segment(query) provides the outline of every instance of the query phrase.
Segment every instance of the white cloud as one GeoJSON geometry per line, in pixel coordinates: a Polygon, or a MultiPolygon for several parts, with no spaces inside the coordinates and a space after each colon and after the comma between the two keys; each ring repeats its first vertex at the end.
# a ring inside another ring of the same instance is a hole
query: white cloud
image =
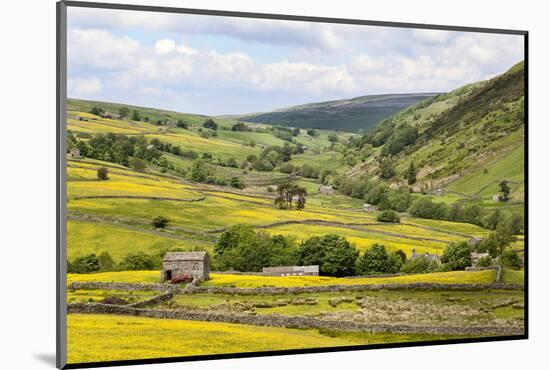
{"type": "Polygon", "coordinates": [[[381,57],[373,57],[366,54],[360,54],[352,59],[351,66],[354,71],[361,72],[373,72],[382,71],[387,68],[387,63],[385,59],[381,57]]]}
{"type": "Polygon", "coordinates": [[[67,84],[68,91],[70,96],[78,97],[81,96],[87,96],[94,95],[102,91],[102,84],[99,78],[91,77],[89,78],[76,78],[68,79],[67,84]]]}
{"type": "Polygon", "coordinates": [[[329,92],[339,91],[343,93],[355,91],[356,87],[353,77],[349,73],[347,67],[343,65],[337,66],[329,66],[318,64],[302,63],[290,62],[284,59],[283,62],[267,64],[261,67],[254,77],[254,81],[255,85],[264,90],[286,90],[294,92],[301,91],[306,91],[317,95],[329,92]]]}
{"type": "Polygon", "coordinates": [[[174,40],[168,39],[161,39],[156,42],[154,47],[156,55],[164,55],[169,53],[175,50],[176,48],[176,44],[174,40]]]}
{"type": "Polygon", "coordinates": [[[426,44],[443,44],[447,42],[453,38],[456,34],[456,32],[448,31],[435,30],[423,29],[414,29],[412,32],[413,39],[426,44]]]}
{"type": "Polygon", "coordinates": [[[176,49],[179,53],[187,55],[193,55],[198,53],[199,52],[195,49],[191,47],[181,44],[177,46],[176,49]]]}
{"type": "Polygon", "coordinates": [[[258,109],[253,105],[260,101],[267,107],[275,95],[282,101],[287,97],[303,102],[380,93],[417,92],[443,92],[501,73],[523,58],[522,36],[380,27],[218,17],[86,9],[71,8],[69,16],[69,68],[72,92],[99,94],[103,91],[129,97],[142,95],[145,102],[155,96],[176,101],[195,99],[203,107],[212,106],[231,114],[235,102],[254,111],[258,109]],[[136,36],[151,31],[160,36],[151,45],[146,37],[142,43],[126,34],[136,36]],[[210,96],[227,96],[225,106],[219,101],[207,102],[210,96]],[[88,79],[91,75],[97,77],[97,84],[88,79]]]}
{"type": "Polygon", "coordinates": [[[126,68],[135,64],[140,46],[139,42],[127,36],[117,37],[108,31],[97,29],[80,29],[71,29],[68,34],[68,58],[69,62],[79,65],[90,65],[101,68],[108,69],[126,68]]]}
{"type": "Polygon", "coordinates": [[[337,49],[341,48],[346,44],[345,39],[337,30],[348,26],[335,27],[330,24],[265,19],[261,21],[255,19],[226,17],[218,17],[214,20],[211,16],[202,15],[154,13],[100,9],[76,8],[70,8],[68,18],[69,26],[78,25],[78,27],[119,29],[136,28],[157,32],[161,31],[174,33],[199,34],[207,34],[235,38],[240,40],[258,42],[275,45],[299,45],[306,48],[337,49]]]}

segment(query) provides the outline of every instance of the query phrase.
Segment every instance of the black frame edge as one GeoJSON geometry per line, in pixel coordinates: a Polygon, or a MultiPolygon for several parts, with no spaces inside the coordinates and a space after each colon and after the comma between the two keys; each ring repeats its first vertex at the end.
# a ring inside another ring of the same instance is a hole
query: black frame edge
{"type": "Polygon", "coordinates": [[[66,159],[65,155],[66,149],[66,107],[67,93],[66,89],[67,71],[67,6],[62,0],[56,3],[56,129],[57,133],[56,142],[56,176],[57,180],[56,189],[56,303],[56,367],[60,369],[65,367],[67,363],[67,317],[66,294],[66,181],[66,159]]]}
{"type": "Polygon", "coordinates": [[[67,6],[89,8],[96,8],[118,10],[128,10],[154,12],[219,16],[248,18],[269,19],[297,21],[349,24],[391,27],[455,31],[504,34],[517,35],[524,35],[528,32],[524,30],[489,28],[467,26],[460,26],[433,24],[413,23],[389,21],[365,20],[356,19],[293,15],[285,14],[259,13],[252,12],[217,10],[172,7],[137,5],[97,2],[89,2],[66,0],[62,0],[67,6]]]}

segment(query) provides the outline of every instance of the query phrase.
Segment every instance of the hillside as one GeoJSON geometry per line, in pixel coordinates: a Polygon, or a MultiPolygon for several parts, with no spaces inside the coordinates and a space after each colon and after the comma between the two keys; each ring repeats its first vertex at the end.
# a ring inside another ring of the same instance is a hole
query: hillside
{"type": "Polygon", "coordinates": [[[242,121],[259,123],[278,124],[292,127],[330,129],[342,131],[356,132],[361,129],[367,131],[375,126],[384,119],[418,102],[437,95],[433,93],[423,93],[421,94],[402,94],[370,95],[353,98],[300,105],[276,110],[272,112],[256,113],[239,117],[242,121]]]}
{"type": "Polygon", "coordinates": [[[347,175],[380,178],[382,160],[392,165],[396,175],[386,180],[394,186],[406,184],[405,174],[412,161],[417,172],[416,181],[412,186],[415,191],[432,191],[443,187],[449,197],[455,196],[486,201],[499,192],[498,183],[505,179],[512,187],[511,198],[517,201],[523,201],[524,143],[524,67],[522,61],[505,73],[490,80],[468,85],[449,93],[434,97],[414,105],[386,120],[356,144],[356,152],[371,147],[373,154],[350,170],[347,175]]]}

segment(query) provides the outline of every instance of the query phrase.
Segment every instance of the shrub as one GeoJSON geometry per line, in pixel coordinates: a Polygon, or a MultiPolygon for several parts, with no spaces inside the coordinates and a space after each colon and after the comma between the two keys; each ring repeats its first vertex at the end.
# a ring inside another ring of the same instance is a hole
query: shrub
{"type": "Polygon", "coordinates": [[[312,136],[312,137],[317,136],[318,133],[317,132],[315,129],[307,129],[307,135],[312,136]]]}
{"type": "Polygon", "coordinates": [[[399,223],[400,219],[398,215],[395,211],[390,210],[386,210],[378,214],[377,219],[378,221],[383,222],[399,223]]]}
{"type": "Polygon", "coordinates": [[[90,113],[94,115],[101,116],[105,113],[104,109],[100,107],[95,107],[95,106],[91,108],[90,113]]]}
{"type": "Polygon", "coordinates": [[[166,228],[170,221],[166,218],[162,216],[158,216],[152,219],[151,225],[156,229],[162,229],[166,228]]]}
{"type": "Polygon", "coordinates": [[[490,256],[486,256],[478,259],[476,263],[476,267],[490,267],[493,263],[493,261],[491,257],[490,256]]]}
{"type": "Polygon", "coordinates": [[[204,160],[198,160],[193,163],[193,165],[191,169],[191,178],[193,181],[200,182],[205,182],[206,178],[211,175],[213,173],[211,169],[208,165],[204,160]]]}
{"type": "Polygon", "coordinates": [[[97,171],[97,178],[100,180],[107,180],[109,179],[108,174],[108,169],[105,167],[100,167],[97,171]]]}
{"type": "Polygon", "coordinates": [[[142,160],[138,158],[132,158],[129,163],[130,165],[135,171],[142,172],[145,170],[146,166],[145,162],[142,160]]]}
{"type": "Polygon", "coordinates": [[[355,262],[358,256],[358,252],[353,245],[348,242],[344,237],[332,234],[321,237],[317,236],[310,238],[301,244],[298,250],[298,263],[302,265],[319,265],[321,275],[338,276],[349,276],[354,274],[355,268],[355,262]]]}
{"type": "Polygon", "coordinates": [[[135,110],[132,111],[131,120],[137,121],[140,121],[141,117],[139,111],[135,110]]]}
{"type": "Polygon", "coordinates": [[[98,259],[99,271],[115,271],[115,263],[111,256],[108,252],[104,251],[99,255],[98,259]]]}
{"type": "Polygon", "coordinates": [[[177,121],[176,126],[179,128],[187,129],[189,128],[189,124],[184,121],[180,119],[180,120],[177,121]]]}
{"type": "Polygon", "coordinates": [[[432,272],[436,270],[438,266],[437,262],[431,259],[426,256],[419,256],[419,257],[405,261],[401,268],[401,272],[409,274],[428,273],[432,272]]]}
{"type": "Polygon", "coordinates": [[[281,246],[275,246],[272,238],[266,233],[262,231],[256,232],[251,225],[243,224],[237,224],[227,229],[219,238],[214,248],[215,257],[215,261],[218,267],[222,269],[234,269],[240,271],[259,271],[266,266],[271,266],[274,258],[282,258],[284,250],[281,246]]]}
{"type": "Polygon", "coordinates": [[[380,244],[374,244],[368,249],[357,259],[356,268],[356,273],[359,275],[393,274],[398,272],[401,267],[402,263],[401,257],[392,251],[388,252],[385,246],[380,244]]]}
{"type": "Polygon", "coordinates": [[[216,122],[210,118],[207,118],[203,123],[203,127],[206,128],[214,130],[217,130],[218,126],[216,122]]]}
{"type": "Polygon", "coordinates": [[[468,242],[462,241],[464,242],[457,242],[449,244],[446,248],[442,256],[441,260],[444,265],[450,270],[463,270],[467,267],[472,265],[471,254],[471,250],[470,246],[468,242]]]}
{"type": "Polygon", "coordinates": [[[238,164],[235,158],[229,158],[227,164],[228,167],[238,168],[238,164]]]}
{"type": "Polygon", "coordinates": [[[285,162],[279,166],[279,171],[283,173],[290,174],[294,171],[294,167],[291,163],[287,162],[285,162]]]}
{"type": "Polygon", "coordinates": [[[518,253],[515,251],[508,249],[501,254],[501,255],[499,259],[502,266],[518,270],[522,268],[522,262],[520,257],[518,253]]]}
{"type": "Polygon", "coordinates": [[[153,270],[155,267],[155,263],[153,257],[148,255],[144,253],[137,253],[133,254],[130,254],[124,257],[121,263],[121,270],[153,270]]]}
{"type": "Polygon", "coordinates": [[[245,187],[244,181],[239,177],[232,177],[230,183],[231,186],[235,188],[242,189],[246,188],[245,187]]]}
{"type": "Polygon", "coordinates": [[[71,269],[67,272],[74,273],[90,273],[99,271],[99,263],[98,259],[95,254],[88,254],[90,255],[81,256],[74,259],[70,265],[71,269]]]}
{"type": "Polygon", "coordinates": [[[231,130],[234,131],[240,131],[244,132],[245,131],[249,131],[249,129],[247,125],[245,123],[241,122],[238,122],[232,126],[231,130]]]}

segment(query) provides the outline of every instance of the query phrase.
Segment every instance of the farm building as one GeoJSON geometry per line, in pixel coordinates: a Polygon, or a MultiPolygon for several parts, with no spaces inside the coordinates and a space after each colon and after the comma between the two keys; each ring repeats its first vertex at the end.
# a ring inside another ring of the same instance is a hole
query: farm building
{"type": "Polygon", "coordinates": [[[207,252],[167,252],[164,257],[162,265],[161,280],[164,281],[168,281],[176,277],[192,276],[197,279],[206,280],[209,278],[209,261],[207,252]]]}
{"type": "Polygon", "coordinates": [[[415,249],[413,248],[411,251],[410,261],[421,257],[425,257],[432,261],[438,262],[439,264],[440,260],[440,256],[436,254],[425,253],[423,254],[416,253],[415,249]]]}
{"type": "Polygon", "coordinates": [[[474,237],[469,240],[470,247],[471,246],[475,247],[476,246],[481,242],[482,238],[476,237],[474,237]]]}
{"type": "Polygon", "coordinates": [[[102,117],[108,119],[120,119],[123,117],[119,114],[106,112],[102,117]]]}
{"type": "Polygon", "coordinates": [[[489,255],[489,253],[483,253],[471,252],[471,256],[472,262],[473,263],[475,264],[478,260],[482,258],[490,256],[489,255]]]}
{"type": "Polygon", "coordinates": [[[373,212],[376,211],[376,207],[373,205],[368,203],[364,203],[363,206],[363,211],[369,212],[373,212]]]}
{"type": "Polygon", "coordinates": [[[444,193],[443,189],[439,188],[435,190],[435,195],[439,196],[443,196],[444,194],[444,193]]]}
{"type": "Polygon", "coordinates": [[[492,199],[493,201],[498,202],[502,201],[503,199],[502,195],[497,195],[499,194],[495,195],[494,195],[492,199]]]}
{"type": "Polygon", "coordinates": [[[329,186],[319,185],[319,193],[323,195],[332,195],[334,194],[334,190],[332,186],[328,185],[329,186]]]}
{"type": "Polygon", "coordinates": [[[80,150],[77,148],[72,148],[69,153],[70,157],[73,158],[80,158],[80,150]]]}
{"type": "Polygon", "coordinates": [[[262,270],[263,275],[272,276],[319,276],[319,265],[311,265],[309,266],[288,266],[268,267],[264,267],[262,270]]]}

